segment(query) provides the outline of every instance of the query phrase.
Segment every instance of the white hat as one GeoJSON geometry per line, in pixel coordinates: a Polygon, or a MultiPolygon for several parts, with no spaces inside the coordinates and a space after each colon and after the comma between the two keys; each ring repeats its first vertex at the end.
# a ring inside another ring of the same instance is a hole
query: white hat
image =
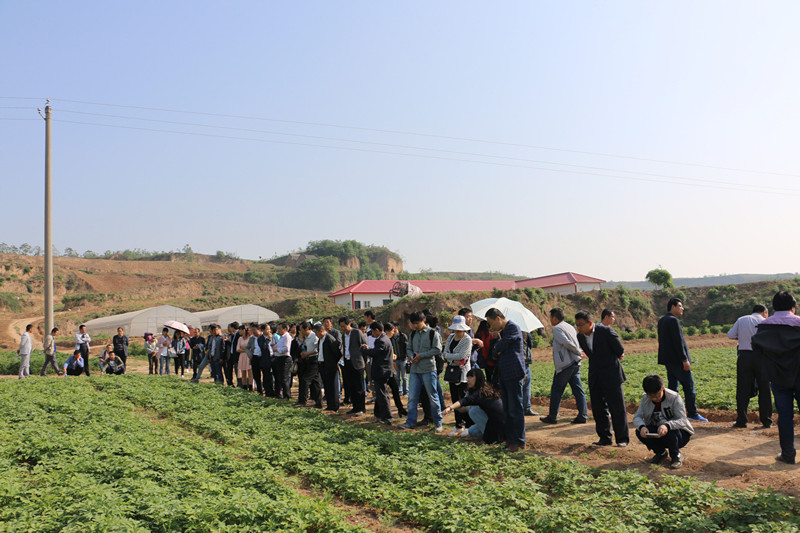
{"type": "Polygon", "coordinates": [[[453,318],[453,323],[447,328],[451,331],[467,331],[471,329],[466,323],[464,316],[458,315],[453,318]]]}

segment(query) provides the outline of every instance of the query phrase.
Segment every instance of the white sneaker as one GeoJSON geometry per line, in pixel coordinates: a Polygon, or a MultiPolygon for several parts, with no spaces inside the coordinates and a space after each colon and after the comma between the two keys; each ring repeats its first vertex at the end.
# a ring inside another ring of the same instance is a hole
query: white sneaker
{"type": "Polygon", "coordinates": [[[444,430],[443,426],[441,425],[437,425],[434,430],[437,433],[442,433],[444,430]]]}
{"type": "Polygon", "coordinates": [[[463,428],[460,428],[456,427],[450,432],[449,432],[448,436],[455,437],[460,436],[463,430],[463,428]]]}
{"type": "Polygon", "coordinates": [[[460,437],[465,438],[469,438],[471,437],[469,433],[468,429],[464,429],[460,435],[460,437]]]}

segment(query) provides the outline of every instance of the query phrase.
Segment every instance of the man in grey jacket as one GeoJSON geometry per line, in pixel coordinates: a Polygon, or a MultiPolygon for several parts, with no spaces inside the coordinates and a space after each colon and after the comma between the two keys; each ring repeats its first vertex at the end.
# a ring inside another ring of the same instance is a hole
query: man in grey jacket
{"type": "Polygon", "coordinates": [[[580,369],[582,354],[575,328],[564,320],[564,314],[563,309],[557,307],[550,310],[550,321],[553,328],[553,355],[555,367],[555,371],[551,387],[549,415],[539,418],[543,423],[554,424],[558,422],[558,416],[562,395],[568,383],[571,387],[578,411],[577,417],[570,422],[574,424],[582,424],[587,422],[587,403],[581,380],[580,369]]]}
{"type": "Polygon", "coordinates": [[[26,326],[26,331],[21,335],[19,347],[17,353],[20,358],[20,362],[18,378],[22,379],[30,376],[30,362],[33,345],[31,334],[33,327],[32,323],[26,326]]]}
{"type": "Polygon", "coordinates": [[[407,348],[407,356],[411,361],[411,367],[409,377],[409,385],[408,416],[406,422],[400,425],[400,429],[413,429],[417,423],[417,409],[421,390],[424,386],[429,398],[431,413],[435,426],[435,430],[438,434],[443,431],[441,410],[437,386],[438,379],[435,356],[442,353],[441,335],[435,330],[427,326],[423,312],[415,311],[410,317],[412,331],[407,348]]]}
{"type": "Polygon", "coordinates": [[[664,387],[663,379],[658,375],[648,375],[643,380],[644,393],[639,407],[634,417],[637,438],[656,454],[650,460],[650,464],[659,464],[669,455],[671,459],[670,468],[677,469],[681,467],[683,456],[679,450],[687,444],[694,432],[693,428],[687,416],[685,407],[682,399],[678,393],[664,387]]]}

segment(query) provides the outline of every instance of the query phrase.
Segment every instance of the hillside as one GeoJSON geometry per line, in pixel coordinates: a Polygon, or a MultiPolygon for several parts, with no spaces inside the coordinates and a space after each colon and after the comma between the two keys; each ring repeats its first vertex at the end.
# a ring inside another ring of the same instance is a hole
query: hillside
{"type": "MultiPolygon", "coordinates": [[[[780,273],[778,274],[738,274],[696,277],[694,278],[674,278],[673,282],[676,287],[709,287],[719,285],[737,285],[747,283],[753,283],[761,281],[770,281],[789,280],[798,276],[798,273],[780,273]]],[[[617,286],[622,285],[630,289],[650,290],[654,288],[650,282],[646,281],[609,281],[606,285],[607,288],[614,288],[617,286]]]]}

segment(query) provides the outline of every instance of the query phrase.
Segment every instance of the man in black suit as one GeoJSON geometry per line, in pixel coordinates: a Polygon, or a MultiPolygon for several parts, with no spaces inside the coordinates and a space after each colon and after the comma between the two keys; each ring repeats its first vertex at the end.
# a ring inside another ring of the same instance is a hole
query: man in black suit
{"type": "Polygon", "coordinates": [[[385,333],[383,325],[375,320],[371,325],[371,333],[374,340],[374,347],[370,349],[365,342],[361,347],[361,356],[372,358],[371,377],[374,383],[375,403],[374,414],[384,424],[391,425],[392,415],[389,404],[389,398],[386,388],[388,381],[393,378],[392,369],[392,347],[391,342],[385,333]]]}
{"type": "Polygon", "coordinates": [[[602,324],[594,324],[588,312],[580,311],[574,316],[580,347],[589,359],[589,374],[588,379],[592,410],[597,432],[600,440],[594,444],[601,446],[611,446],[611,428],[612,422],[617,446],[624,447],[629,444],[629,434],[625,400],[622,385],[626,379],[620,361],[624,354],[624,348],[615,330],[602,324]]]}
{"type": "Polygon", "coordinates": [[[234,386],[233,379],[234,371],[234,367],[238,365],[238,361],[239,355],[237,351],[237,346],[240,335],[240,326],[238,322],[233,322],[228,325],[228,334],[225,347],[225,353],[222,361],[222,365],[226,382],[228,386],[234,386]]]}
{"type": "Polygon", "coordinates": [[[325,396],[327,405],[326,410],[330,411],[337,412],[339,408],[340,383],[338,369],[338,365],[341,358],[341,343],[332,335],[326,332],[325,329],[321,323],[316,323],[313,328],[314,333],[319,338],[318,353],[322,354],[323,367],[325,371],[323,375],[324,379],[325,396]]]}
{"type": "Polygon", "coordinates": [[[344,360],[344,372],[350,384],[350,397],[353,407],[347,414],[365,414],[366,394],[364,378],[365,359],[362,353],[362,346],[367,344],[367,337],[359,328],[353,328],[346,318],[339,318],[339,325],[342,331],[342,341],[344,360]]]}
{"type": "Polygon", "coordinates": [[[252,362],[254,380],[257,392],[267,397],[274,397],[274,383],[272,373],[272,353],[269,339],[264,334],[264,325],[254,325],[255,342],[258,347],[258,356],[254,355],[252,362]]]}
{"type": "Polygon", "coordinates": [[[691,358],[678,317],[683,316],[685,310],[681,298],[673,297],[667,303],[668,312],[659,319],[657,327],[658,337],[658,364],[666,366],[668,388],[678,393],[678,383],[683,387],[687,416],[690,420],[704,422],[709,421],[697,412],[695,388],[691,367],[691,358]]]}

